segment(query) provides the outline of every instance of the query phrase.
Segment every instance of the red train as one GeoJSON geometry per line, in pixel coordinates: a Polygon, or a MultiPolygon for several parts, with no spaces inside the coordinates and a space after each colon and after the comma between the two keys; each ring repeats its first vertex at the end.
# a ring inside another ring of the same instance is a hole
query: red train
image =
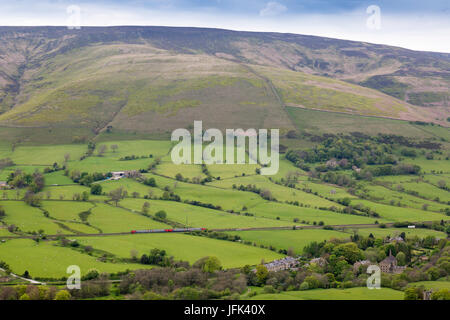
{"type": "Polygon", "coordinates": [[[156,233],[175,232],[186,232],[199,231],[203,231],[207,229],[205,228],[178,228],[174,229],[161,229],[143,230],[133,230],[132,229],[131,234],[144,233],[156,233]]]}

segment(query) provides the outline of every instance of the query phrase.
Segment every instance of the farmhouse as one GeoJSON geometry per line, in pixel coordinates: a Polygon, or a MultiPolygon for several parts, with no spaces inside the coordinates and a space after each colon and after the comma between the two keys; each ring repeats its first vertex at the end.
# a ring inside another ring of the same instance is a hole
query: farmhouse
{"type": "Polygon", "coordinates": [[[406,268],[405,266],[398,266],[397,264],[397,260],[392,254],[390,250],[389,255],[389,256],[382,261],[381,261],[379,265],[382,272],[389,273],[399,273],[403,272],[406,268]]]}
{"type": "Polygon", "coordinates": [[[265,265],[268,271],[276,271],[287,270],[292,269],[298,265],[298,261],[295,259],[291,257],[287,257],[282,259],[273,261],[265,265]]]}
{"type": "Polygon", "coordinates": [[[398,236],[397,237],[393,237],[389,238],[389,240],[387,241],[392,242],[404,242],[404,239],[402,237],[398,236]]]}
{"type": "Polygon", "coordinates": [[[135,177],[139,174],[136,170],[132,170],[130,171],[123,171],[111,172],[112,175],[111,180],[118,180],[122,178],[129,177],[135,177]]]}
{"type": "Polygon", "coordinates": [[[0,189],[5,189],[9,188],[9,186],[6,181],[0,181],[0,189]]]}

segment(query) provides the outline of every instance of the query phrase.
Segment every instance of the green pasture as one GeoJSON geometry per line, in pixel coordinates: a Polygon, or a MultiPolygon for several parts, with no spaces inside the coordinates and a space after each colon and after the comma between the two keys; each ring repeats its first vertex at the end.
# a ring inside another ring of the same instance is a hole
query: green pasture
{"type": "Polygon", "coordinates": [[[108,194],[112,191],[121,187],[127,191],[129,197],[132,197],[133,192],[137,192],[139,194],[138,197],[142,197],[150,195],[158,197],[162,195],[163,191],[157,188],[147,186],[132,179],[126,178],[118,180],[109,180],[98,183],[102,186],[102,193],[108,194]]]}
{"type": "Polygon", "coordinates": [[[275,294],[259,294],[251,298],[251,300],[403,300],[404,296],[404,292],[388,288],[374,289],[371,290],[366,287],[356,287],[358,288],[338,289],[319,289],[300,291],[288,291],[275,294]]]}
{"type": "Polygon", "coordinates": [[[436,290],[446,289],[450,290],[450,281],[421,281],[419,282],[415,282],[409,283],[409,287],[410,286],[418,287],[423,286],[427,289],[431,289],[436,290]]]}
{"type": "Polygon", "coordinates": [[[256,175],[258,176],[243,177],[220,181],[214,181],[211,185],[230,189],[234,184],[238,187],[241,185],[247,186],[248,185],[255,185],[258,189],[265,190],[269,190],[275,199],[282,202],[288,201],[292,202],[297,201],[311,207],[341,207],[340,205],[312,194],[299,190],[276,184],[270,181],[264,176],[256,175]]]}
{"type": "Polygon", "coordinates": [[[119,257],[130,258],[130,252],[135,249],[140,257],[143,253],[148,254],[152,248],[157,248],[166,250],[168,254],[176,259],[188,261],[192,263],[205,256],[216,256],[225,268],[229,268],[240,267],[244,265],[255,265],[260,263],[262,259],[270,261],[284,257],[282,255],[272,251],[256,247],[244,245],[239,243],[208,238],[204,237],[170,233],[171,234],[140,234],[110,237],[111,236],[101,237],[79,238],[80,243],[102,250],[112,253],[119,257]]]}
{"type": "Polygon", "coordinates": [[[65,155],[69,153],[70,157],[69,162],[77,160],[87,151],[87,146],[82,144],[67,144],[65,145],[54,145],[32,146],[17,146],[14,151],[5,149],[0,149],[0,158],[11,158],[14,163],[19,166],[22,165],[29,165],[52,166],[56,162],[61,165],[63,164],[65,155]]]}
{"type": "Polygon", "coordinates": [[[150,218],[129,211],[121,208],[99,203],[92,210],[87,220],[91,225],[101,229],[103,233],[127,232],[131,232],[131,230],[152,229],[163,229],[169,227],[168,225],[155,221],[150,218]]]}
{"type": "Polygon", "coordinates": [[[319,242],[335,238],[340,239],[349,238],[349,234],[331,230],[315,229],[311,230],[305,229],[303,230],[275,230],[228,232],[229,234],[238,235],[245,241],[250,241],[259,245],[272,246],[277,249],[293,249],[295,253],[301,255],[305,246],[314,241],[319,242]]]}
{"type": "Polygon", "coordinates": [[[239,215],[182,203],[170,201],[130,199],[121,200],[120,205],[127,208],[138,211],[142,211],[143,204],[146,202],[150,203],[149,213],[153,214],[163,209],[167,214],[167,219],[173,221],[192,227],[201,227],[210,229],[235,228],[265,227],[284,226],[289,225],[287,222],[270,219],[246,216],[242,214],[239,215]]]}
{"type": "Polygon", "coordinates": [[[386,188],[382,186],[366,186],[364,189],[364,193],[368,195],[375,201],[379,202],[393,206],[397,206],[398,203],[401,203],[402,207],[404,206],[417,209],[422,209],[424,204],[428,205],[427,210],[439,212],[445,210],[445,208],[450,208],[448,205],[441,204],[433,201],[422,199],[408,194],[404,192],[400,192],[386,188]]]}
{"type": "Polygon", "coordinates": [[[55,278],[68,277],[67,268],[72,265],[76,265],[80,267],[82,275],[86,274],[90,269],[94,268],[102,272],[114,273],[120,271],[142,269],[150,267],[144,265],[128,263],[114,263],[108,262],[106,263],[98,261],[96,257],[85,254],[66,247],[55,246],[53,242],[42,241],[38,243],[32,240],[24,239],[16,239],[12,240],[8,240],[4,243],[0,243],[0,259],[6,262],[11,268],[14,273],[21,275],[27,270],[32,277],[47,277],[55,278]]]}
{"type": "Polygon", "coordinates": [[[322,221],[327,225],[359,224],[373,224],[376,220],[383,221],[383,219],[373,218],[362,216],[338,213],[334,212],[290,205],[272,202],[266,202],[255,206],[248,209],[249,212],[254,213],[259,217],[264,217],[274,219],[280,218],[280,220],[287,221],[294,225],[293,219],[297,218],[299,221],[300,224],[303,220],[311,224],[322,221]]]}
{"type": "Polygon", "coordinates": [[[177,174],[182,174],[183,178],[187,178],[191,179],[199,177],[200,180],[206,177],[203,173],[200,165],[188,164],[183,164],[177,165],[171,162],[164,161],[156,167],[155,173],[168,177],[175,178],[177,174]]]}
{"type": "Polygon", "coordinates": [[[42,209],[47,210],[49,213],[50,217],[59,220],[65,220],[81,222],[81,220],[78,214],[87,211],[95,206],[91,203],[87,202],[73,201],[42,201],[42,209]]]}
{"type": "Polygon", "coordinates": [[[351,201],[352,205],[360,204],[364,206],[370,208],[379,214],[382,218],[377,220],[380,222],[386,220],[394,222],[401,221],[439,221],[443,219],[446,219],[446,215],[439,213],[421,210],[413,208],[396,207],[384,204],[376,203],[371,201],[365,200],[355,199],[351,201]]]}
{"type": "Polygon", "coordinates": [[[413,229],[403,228],[361,228],[357,229],[351,228],[345,228],[342,232],[355,233],[366,237],[372,234],[375,238],[395,237],[399,235],[404,232],[407,238],[412,238],[416,236],[420,238],[424,238],[428,236],[433,236],[441,239],[446,237],[445,233],[430,229],[418,228],[413,229]]]}
{"type": "Polygon", "coordinates": [[[48,173],[44,175],[45,180],[45,184],[46,186],[59,185],[68,185],[75,184],[69,177],[64,175],[64,171],[58,171],[54,172],[48,173]]]}
{"type": "Polygon", "coordinates": [[[210,186],[189,183],[185,183],[159,176],[150,174],[145,174],[146,177],[154,177],[158,187],[163,189],[167,187],[176,194],[180,196],[182,200],[195,200],[204,203],[211,203],[217,206],[221,206],[223,209],[228,210],[241,211],[242,207],[245,206],[249,208],[255,205],[255,204],[264,202],[264,200],[258,195],[254,193],[223,189],[210,186]]]}
{"type": "Polygon", "coordinates": [[[6,212],[6,216],[3,220],[6,224],[10,225],[14,225],[20,228],[21,231],[26,232],[37,232],[40,230],[44,230],[44,234],[71,233],[66,231],[50,219],[45,217],[42,211],[36,208],[27,205],[23,202],[17,201],[2,201],[2,206],[6,212]]]}

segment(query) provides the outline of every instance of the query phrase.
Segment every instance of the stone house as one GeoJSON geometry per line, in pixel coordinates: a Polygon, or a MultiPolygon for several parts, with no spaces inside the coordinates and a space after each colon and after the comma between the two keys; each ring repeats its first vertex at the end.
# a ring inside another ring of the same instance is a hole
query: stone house
{"type": "Polygon", "coordinates": [[[287,257],[282,259],[272,261],[272,262],[265,264],[265,268],[266,267],[268,271],[274,271],[289,270],[294,268],[298,265],[298,261],[295,258],[291,257],[287,257]]]}
{"type": "Polygon", "coordinates": [[[406,268],[405,266],[398,266],[397,264],[397,260],[392,254],[390,250],[389,255],[389,256],[379,263],[380,268],[382,272],[387,273],[399,273],[403,272],[406,268]]]}

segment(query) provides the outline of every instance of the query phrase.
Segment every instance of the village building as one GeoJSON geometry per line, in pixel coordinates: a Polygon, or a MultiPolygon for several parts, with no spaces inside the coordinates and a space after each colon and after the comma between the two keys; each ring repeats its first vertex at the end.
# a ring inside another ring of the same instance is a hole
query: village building
{"type": "Polygon", "coordinates": [[[367,260],[360,260],[362,261],[358,261],[354,263],[353,268],[356,272],[358,270],[360,266],[367,266],[372,264],[371,261],[367,260]]]}
{"type": "Polygon", "coordinates": [[[314,263],[315,264],[319,266],[319,267],[323,267],[327,265],[327,260],[325,258],[321,257],[317,258],[315,258],[311,260],[310,259],[310,264],[314,263]]]}
{"type": "Polygon", "coordinates": [[[397,264],[397,260],[392,254],[390,250],[388,258],[387,256],[383,261],[381,261],[379,265],[382,272],[387,273],[399,273],[403,272],[406,268],[405,266],[398,266],[397,264]]]}
{"type": "Polygon", "coordinates": [[[404,239],[402,237],[398,236],[397,237],[393,237],[389,238],[389,240],[387,241],[392,242],[396,242],[394,241],[400,242],[404,242],[404,239]]]}
{"type": "Polygon", "coordinates": [[[295,258],[291,257],[287,257],[282,259],[273,261],[264,265],[267,269],[269,271],[273,271],[290,270],[294,269],[298,264],[298,262],[295,258]]]}

